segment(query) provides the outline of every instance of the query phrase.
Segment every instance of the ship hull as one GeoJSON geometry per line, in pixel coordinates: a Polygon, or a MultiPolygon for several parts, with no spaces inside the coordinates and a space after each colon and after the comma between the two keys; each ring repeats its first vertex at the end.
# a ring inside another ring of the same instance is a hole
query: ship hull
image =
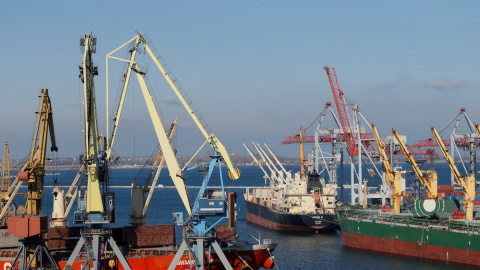
{"type": "MultiPolygon", "coordinates": [[[[239,270],[249,266],[253,269],[259,269],[263,268],[270,269],[274,264],[271,254],[276,245],[252,245],[236,248],[225,248],[224,253],[234,270],[239,270]]],[[[151,250],[139,250],[138,255],[125,258],[132,269],[144,269],[167,270],[175,255],[174,251],[166,252],[162,252],[151,250]]],[[[115,258],[109,258],[101,261],[101,269],[108,270],[120,270],[124,269],[119,260],[115,258]]],[[[214,253],[205,256],[205,267],[210,267],[206,269],[224,269],[217,255],[214,253]]],[[[187,254],[182,256],[175,268],[176,270],[191,269],[191,265],[195,265],[195,260],[187,254]]],[[[0,260],[0,269],[10,269],[14,258],[0,260]]],[[[85,263],[85,260],[77,259],[71,267],[75,270],[80,270],[85,263]]],[[[66,264],[66,259],[58,262],[59,267],[63,270],[66,264]]]]}
{"type": "Polygon", "coordinates": [[[413,218],[401,219],[370,219],[364,216],[346,216],[342,212],[339,217],[342,234],[342,241],[344,246],[361,249],[402,255],[448,262],[480,266],[480,235],[478,231],[472,230],[466,230],[460,227],[449,226],[444,223],[425,220],[423,222],[413,218]]]}
{"type": "Polygon", "coordinates": [[[273,230],[282,231],[309,232],[315,232],[325,230],[331,230],[338,227],[338,223],[336,215],[332,214],[297,214],[279,213],[265,206],[260,205],[246,200],[246,211],[247,221],[273,230]]]}

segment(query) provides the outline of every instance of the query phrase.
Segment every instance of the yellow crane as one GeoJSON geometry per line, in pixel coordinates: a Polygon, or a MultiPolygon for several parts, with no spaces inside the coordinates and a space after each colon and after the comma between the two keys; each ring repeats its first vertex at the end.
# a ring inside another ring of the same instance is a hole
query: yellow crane
{"type": "Polygon", "coordinates": [[[480,139],[480,127],[475,121],[475,123],[474,127],[475,125],[475,129],[480,139]]]}
{"type": "Polygon", "coordinates": [[[405,144],[400,137],[396,130],[392,128],[392,131],[401,148],[407,159],[407,160],[412,167],[417,176],[420,180],[426,191],[428,199],[437,199],[438,195],[437,194],[437,185],[438,183],[437,178],[437,174],[435,170],[430,170],[422,171],[417,164],[405,144]],[[428,182],[425,178],[423,174],[424,172],[428,173],[428,182]]]}
{"type": "Polygon", "coordinates": [[[303,135],[304,129],[303,131],[303,126],[300,126],[299,143],[300,144],[299,149],[299,156],[301,168],[301,180],[305,180],[305,158],[303,144],[303,135]]]}
{"type": "MultiPolygon", "coordinates": [[[[5,142],[4,153],[2,163],[2,175],[1,182],[0,199],[3,205],[3,201],[8,190],[11,184],[10,173],[9,152],[8,142],[5,142]]],[[[1,210],[1,205],[0,208],[1,210]]]]}
{"type": "Polygon", "coordinates": [[[46,154],[47,136],[49,133],[51,141],[51,151],[58,151],[55,140],[51,101],[50,100],[47,89],[42,89],[40,99],[41,97],[40,107],[36,114],[38,115],[36,123],[32,146],[29,158],[10,187],[4,194],[4,199],[8,199],[0,214],[0,219],[2,219],[16,194],[23,182],[27,182],[28,186],[26,208],[26,214],[38,216],[42,214],[43,182],[44,184],[46,154]]]}
{"type": "MultiPolygon", "coordinates": [[[[208,133],[193,109],[191,107],[189,102],[185,99],[185,95],[180,92],[177,79],[171,77],[170,73],[165,70],[164,65],[160,64],[159,58],[154,53],[152,49],[139,31],[137,35],[132,39],[111,53],[107,55],[107,69],[108,67],[108,58],[111,58],[123,61],[129,62],[130,66],[136,66],[135,60],[135,53],[141,43],[145,49],[172,89],[185,108],[196,124],[199,129],[213,149],[221,155],[229,170],[229,176],[233,179],[238,179],[240,175],[240,171],[236,168],[233,165],[224,146],[213,133],[209,134],[208,133]],[[135,39],[135,44],[132,49],[132,53],[130,61],[128,61],[110,56],[116,51],[133,41],[135,39]]],[[[127,78],[131,72],[132,71],[127,71],[127,78]]]]}
{"type": "Polygon", "coordinates": [[[372,122],[372,128],[379,150],[383,163],[385,170],[385,176],[387,181],[391,186],[393,190],[392,193],[392,200],[394,208],[393,208],[395,213],[400,213],[400,205],[402,189],[402,177],[400,172],[393,172],[392,168],[390,164],[384,148],[385,147],[381,139],[377,130],[376,126],[372,122]]]}
{"type": "Polygon", "coordinates": [[[51,144],[51,151],[58,151],[58,147],[56,145],[52,113],[52,108],[50,98],[49,98],[47,89],[43,89],[42,92],[40,110],[36,113],[38,114],[35,131],[36,135],[33,142],[30,156],[25,169],[23,172],[28,178],[28,187],[26,211],[28,215],[41,215],[42,213],[43,184],[44,184],[46,153],[47,135],[50,134],[51,144]]]}
{"type": "MultiPolygon", "coordinates": [[[[184,94],[180,92],[179,83],[165,68],[160,62],[158,57],[155,54],[143,35],[138,31],[136,36],[107,55],[106,60],[106,68],[108,73],[108,60],[113,59],[126,62],[128,66],[116,114],[114,118],[114,122],[107,149],[107,159],[110,157],[121,114],[126,92],[132,72],[136,73],[152,122],[164,155],[169,173],[182,200],[188,213],[191,214],[191,206],[186,191],[183,174],[183,170],[179,166],[169,142],[165,130],[161,121],[144,77],[145,73],[140,68],[135,60],[136,54],[142,45],[145,52],[149,55],[168,83],[190,116],[206,139],[204,145],[208,142],[214,150],[220,154],[229,169],[228,175],[233,179],[238,179],[240,175],[240,170],[234,167],[224,146],[213,133],[208,134],[204,126],[191,107],[191,102],[187,102],[184,94]],[[130,59],[123,59],[113,56],[114,53],[133,42],[130,52],[130,59]]],[[[107,92],[108,90],[108,75],[107,76],[107,92]]],[[[108,99],[108,91],[107,93],[107,101],[108,99]]],[[[199,149],[195,155],[199,153],[199,149]]]]}
{"type": "Polygon", "coordinates": [[[94,76],[98,75],[98,69],[94,66],[92,56],[96,51],[96,39],[90,34],[85,34],[79,43],[83,49],[83,64],[80,68],[80,78],[84,86],[85,152],[83,160],[87,179],[87,193],[81,195],[78,205],[78,210],[74,214],[74,223],[86,224],[90,224],[90,228],[86,228],[82,230],[80,238],[77,243],[66,264],[64,269],[70,269],[78,256],[81,250],[85,250],[87,253],[86,265],[91,265],[92,262],[94,270],[101,269],[102,253],[102,249],[107,249],[107,244],[109,244],[124,269],[132,270],[105,224],[114,222],[114,193],[108,191],[108,165],[105,151],[101,151],[99,145],[99,137],[98,132],[96,103],[94,81],[94,76]]]}
{"type": "MultiPolygon", "coordinates": [[[[5,142],[4,155],[3,154],[2,167],[2,174],[0,186],[0,211],[2,210],[5,204],[8,200],[6,195],[8,190],[11,185],[10,172],[10,168],[9,153],[8,142],[5,142]]],[[[0,219],[0,226],[6,226],[6,219],[2,219],[1,221],[0,219]]]]}
{"type": "Polygon", "coordinates": [[[464,177],[460,173],[457,168],[454,161],[450,155],[444,143],[436,129],[431,124],[431,130],[443,154],[445,159],[449,165],[452,171],[457,182],[464,193],[465,197],[463,203],[465,210],[465,216],[466,220],[473,220],[474,201],[475,195],[475,191],[476,183],[475,174],[473,173],[464,177]]]}
{"type": "Polygon", "coordinates": [[[7,192],[8,201],[4,208],[0,214],[2,217],[23,182],[27,182],[26,211],[26,215],[13,216],[8,218],[8,228],[9,232],[18,237],[23,238],[22,243],[17,256],[12,263],[11,267],[15,269],[18,262],[18,269],[25,269],[26,265],[36,268],[43,269],[45,259],[49,260],[52,268],[59,269],[46,248],[45,243],[41,240],[41,234],[47,232],[47,216],[42,215],[42,210],[43,190],[45,171],[47,137],[50,135],[51,143],[51,151],[58,151],[55,139],[51,103],[47,89],[42,89],[40,108],[36,113],[38,115],[35,127],[34,136],[31,152],[28,160],[7,192]],[[10,193],[14,185],[16,190],[10,193]]]}

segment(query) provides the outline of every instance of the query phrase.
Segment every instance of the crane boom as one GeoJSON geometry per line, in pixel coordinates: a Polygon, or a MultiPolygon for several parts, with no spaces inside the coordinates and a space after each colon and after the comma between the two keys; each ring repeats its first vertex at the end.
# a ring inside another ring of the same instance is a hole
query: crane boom
{"type": "Polygon", "coordinates": [[[379,150],[380,155],[382,159],[385,170],[385,174],[387,182],[391,185],[393,190],[392,197],[393,204],[395,213],[400,213],[400,206],[401,186],[402,180],[400,172],[393,172],[392,168],[390,164],[384,148],[385,147],[380,137],[376,126],[372,122],[372,128],[379,150]]]}
{"type": "Polygon", "coordinates": [[[357,146],[355,143],[355,138],[347,110],[347,106],[344,94],[339,85],[336,73],[335,68],[331,68],[327,66],[324,67],[327,73],[334,98],[341,123],[347,145],[348,152],[352,156],[358,156],[358,151],[357,146]]]}
{"type": "Polygon", "coordinates": [[[196,124],[199,129],[206,139],[210,144],[214,150],[220,154],[229,169],[229,176],[234,180],[240,178],[240,170],[234,167],[230,159],[227,151],[225,147],[213,133],[209,135],[205,129],[205,128],[196,115],[194,110],[190,106],[181,93],[172,79],[169,74],[164,68],[157,58],[148,44],[139,32],[138,31],[138,35],[142,37],[141,41],[146,50],[156,65],[159,70],[160,70],[170,86],[177,96],[185,108],[196,124]]]}
{"type": "Polygon", "coordinates": [[[429,174],[429,183],[425,178],[422,171],[417,164],[405,144],[400,137],[396,130],[392,128],[393,133],[408,161],[411,166],[427,192],[428,199],[437,199],[438,195],[437,194],[437,181],[436,172],[432,170],[427,171],[429,174]]]}
{"type": "Polygon", "coordinates": [[[386,172],[387,181],[390,183],[393,183],[393,172],[387,156],[385,150],[385,146],[379,135],[378,131],[374,123],[372,123],[372,128],[377,144],[379,149],[379,153],[382,159],[383,164],[386,172]]]}
{"type": "Polygon", "coordinates": [[[475,191],[476,181],[474,173],[465,177],[462,176],[458,170],[455,164],[439,134],[433,125],[431,125],[431,130],[443,154],[445,159],[449,165],[451,170],[453,173],[457,182],[461,188],[465,195],[465,198],[463,202],[465,207],[465,215],[467,220],[473,220],[473,211],[474,205],[475,191]]]}
{"type": "Polygon", "coordinates": [[[186,209],[189,215],[191,213],[191,208],[185,185],[183,176],[174,152],[171,146],[168,138],[164,128],[154,104],[153,99],[149,91],[146,83],[142,73],[136,72],[138,80],[140,84],[147,106],[158,139],[163,152],[164,157],[167,163],[167,167],[170,175],[186,209]]]}
{"type": "Polygon", "coordinates": [[[477,134],[479,137],[480,139],[480,127],[475,121],[474,127],[475,125],[475,129],[477,133],[477,134]]]}
{"type": "Polygon", "coordinates": [[[245,148],[249,153],[255,162],[263,172],[266,178],[268,178],[270,182],[274,184],[275,183],[273,179],[272,179],[261,165],[260,163],[255,157],[249,149],[244,143],[243,145],[245,148]]]}

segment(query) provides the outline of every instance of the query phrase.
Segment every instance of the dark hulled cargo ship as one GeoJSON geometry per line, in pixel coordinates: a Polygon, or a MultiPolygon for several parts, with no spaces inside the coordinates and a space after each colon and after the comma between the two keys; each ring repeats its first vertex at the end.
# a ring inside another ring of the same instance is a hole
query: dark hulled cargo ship
{"type": "Polygon", "coordinates": [[[247,189],[245,196],[247,221],[270,229],[282,231],[317,231],[333,229],[338,227],[338,220],[335,213],[336,191],[336,185],[328,184],[316,174],[308,174],[307,180],[301,180],[299,174],[295,174],[295,179],[287,180],[286,183],[273,185],[267,187],[247,189]]]}

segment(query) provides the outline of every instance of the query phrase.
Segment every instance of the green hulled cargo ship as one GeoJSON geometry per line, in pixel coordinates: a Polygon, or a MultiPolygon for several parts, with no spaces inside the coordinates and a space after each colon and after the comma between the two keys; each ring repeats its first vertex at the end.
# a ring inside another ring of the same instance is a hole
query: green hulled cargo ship
{"type": "MultiPolygon", "coordinates": [[[[424,216],[421,212],[430,209],[422,207],[409,213],[396,213],[384,212],[380,209],[359,209],[359,207],[342,205],[337,208],[337,213],[342,231],[343,245],[349,247],[403,255],[465,264],[480,266],[480,220],[469,221],[462,219],[454,219],[458,215],[462,216],[457,212],[451,212],[452,205],[443,204],[443,211],[436,211],[441,210],[442,205],[432,210],[432,214],[424,216]]],[[[424,203],[416,202],[420,207],[424,203]]]]}

